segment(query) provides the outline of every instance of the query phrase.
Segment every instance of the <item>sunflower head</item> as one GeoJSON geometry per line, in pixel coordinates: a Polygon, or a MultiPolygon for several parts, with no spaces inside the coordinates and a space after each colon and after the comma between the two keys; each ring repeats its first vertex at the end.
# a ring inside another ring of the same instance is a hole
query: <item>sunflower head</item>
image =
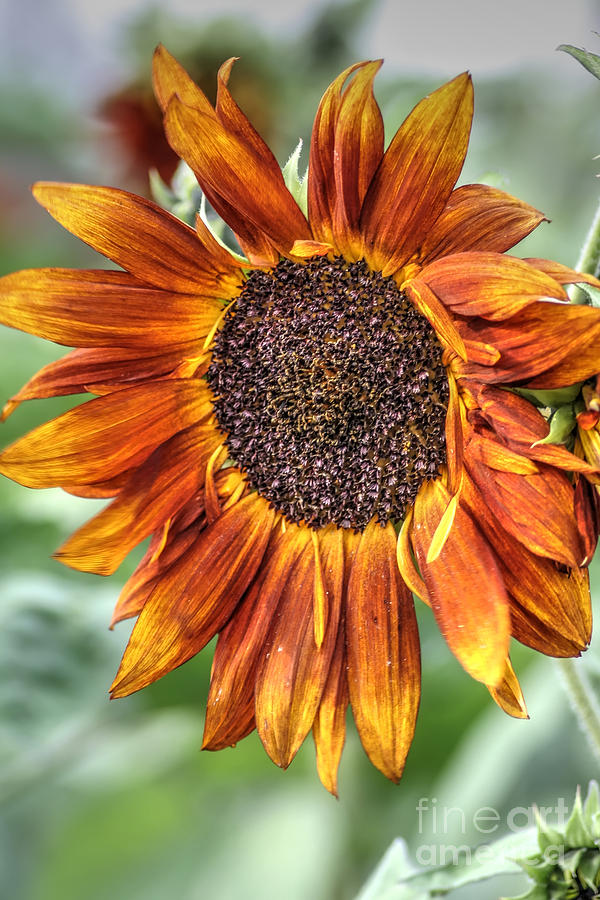
{"type": "Polygon", "coordinates": [[[569,304],[565,284],[597,280],[545,259],[518,259],[505,253],[545,219],[541,212],[495,188],[471,184],[455,187],[466,153],[473,108],[472,80],[465,72],[418,103],[385,148],[383,122],[372,88],[381,61],[358,63],[344,71],[325,92],[314,121],[306,181],[291,193],[275,158],[228,91],[233,59],[219,69],[215,106],[162,46],[154,58],[154,85],[170,146],[193,170],[208,205],[234,232],[238,249],[225,247],[199,215],[194,229],[148,200],[112,188],[38,183],[34,196],[58,221],[122,268],[113,270],[44,269],[14,273],[0,280],[0,318],[4,323],[76,348],[38,373],[5,406],[5,417],[22,400],[88,391],[94,398],[35,430],[3,451],[0,471],[30,487],[59,486],[73,494],[110,499],[107,507],[65,542],[56,557],[74,568],[110,575],[136,544],[150,536],[149,548],[119,598],[112,622],[138,617],[111,692],[118,698],[140,689],[185,662],[217,635],[203,741],[208,750],[233,745],[255,728],[272,760],[285,768],[312,729],[322,783],[335,793],[348,704],[369,759],[389,778],[399,780],[414,731],[420,695],[420,653],[413,594],[429,605],[454,656],[509,714],[525,718],[525,704],[509,658],[510,637],[552,656],[576,656],[588,645],[591,623],[587,563],[593,528],[577,506],[575,485],[597,476],[599,463],[549,441],[548,419],[521,391],[561,389],[599,372],[600,310],[569,304]]]}

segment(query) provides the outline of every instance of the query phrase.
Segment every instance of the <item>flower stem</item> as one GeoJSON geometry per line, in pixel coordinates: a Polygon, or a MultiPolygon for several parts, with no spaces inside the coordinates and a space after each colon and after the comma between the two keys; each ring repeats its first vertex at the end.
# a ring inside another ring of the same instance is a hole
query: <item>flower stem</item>
{"type": "Polygon", "coordinates": [[[600,708],[589,680],[582,668],[582,662],[567,658],[565,659],[557,659],[557,664],[561,672],[566,692],[571,702],[572,708],[587,739],[590,748],[597,761],[600,762],[600,708]]]}
{"type": "Polygon", "coordinates": [[[600,271],[600,202],[590,227],[576,265],[577,270],[584,273],[593,275],[597,277],[600,271]]]}

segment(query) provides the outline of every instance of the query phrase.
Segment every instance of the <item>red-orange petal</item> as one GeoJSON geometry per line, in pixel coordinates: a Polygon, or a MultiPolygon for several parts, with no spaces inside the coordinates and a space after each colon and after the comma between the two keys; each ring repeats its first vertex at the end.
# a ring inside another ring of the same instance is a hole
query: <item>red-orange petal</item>
{"type": "Polygon", "coordinates": [[[427,561],[430,546],[439,523],[451,499],[450,495],[440,480],[424,483],[415,500],[412,537],[417,559],[439,627],[451,650],[469,674],[487,684],[498,684],[503,676],[510,635],[508,599],[496,559],[489,545],[461,503],[457,506],[453,524],[439,553],[431,562],[427,561]]]}
{"type": "Polygon", "coordinates": [[[221,267],[219,260],[211,256],[200,243],[194,229],[149,200],[124,191],[106,187],[84,185],[38,182],[33,188],[34,197],[58,222],[82,240],[147,284],[173,292],[230,297],[238,289],[240,277],[233,264],[230,268],[221,267]]]}
{"type": "Polygon", "coordinates": [[[120,347],[145,351],[149,348],[173,348],[206,337],[219,315],[221,307],[217,300],[169,292],[144,285],[125,272],[100,270],[39,269],[18,271],[0,278],[0,322],[67,346],[90,347],[120,347]]]}
{"type": "Polygon", "coordinates": [[[258,732],[268,754],[277,765],[287,768],[312,726],[327,679],[338,631],[344,573],[344,562],[342,532],[335,528],[318,532],[324,587],[328,608],[327,625],[322,646],[316,647],[313,600],[315,559],[312,541],[307,544],[284,586],[277,615],[272,621],[267,648],[256,680],[256,723],[258,732]]]}
{"type": "Polygon", "coordinates": [[[337,641],[330,664],[328,676],[313,724],[313,736],[315,744],[317,769],[321,782],[330,793],[337,797],[337,775],[346,734],[346,713],[349,701],[346,667],[345,632],[343,620],[340,620],[337,641]]]}
{"type": "Polygon", "coordinates": [[[442,344],[449,348],[463,360],[467,361],[467,353],[463,339],[452,315],[440,301],[427,284],[418,277],[401,286],[421,314],[428,320],[442,344]]]}
{"type": "Polygon", "coordinates": [[[529,718],[523,694],[520,685],[509,658],[507,656],[504,676],[502,680],[497,686],[491,685],[488,688],[492,697],[500,708],[509,715],[522,719],[529,718]]]}
{"type": "Polygon", "coordinates": [[[366,259],[374,270],[381,270],[386,277],[398,270],[417,249],[445,207],[463,165],[469,137],[473,110],[473,91],[470,75],[463,73],[421,101],[408,116],[392,140],[371,183],[364,201],[361,219],[366,259]]]}
{"type": "Polygon", "coordinates": [[[200,425],[181,432],[159,447],[134,473],[129,482],[111,504],[77,530],[55,554],[55,558],[66,565],[79,570],[104,575],[112,574],[135,546],[160,527],[172,516],[201,488],[207,459],[223,439],[212,426],[200,425]]]}
{"type": "Polygon", "coordinates": [[[259,495],[251,494],[223,514],[217,521],[202,532],[197,541],[158,583],[152,595],[145,604],[135,625],[111,690],[111,697],[126,696],[148,685],[189,659],[203,648],[225,624],[255,576],[260,565],[268,542],[275,513],[259,495]]]}
{"type": "Polygon", "coordinates": [[[500,437],[511,447],[531,459],[540,461],[568,471],[585,471],[590,472],[594,469],[590,464],[574,455],[562,445],[538,443],[547,437],[550,429],[547,421],[533,405],[524,398],[510,391],[486,384],[478,393],[478,399],[482,413],[500,437]]]}
{"type": "Polygon", "coordinates": [[[205,114],[215,117],[214,109],[202,91],[184,69],[162,44],[158,44],[154,52],[152,77],[154,90],[157,101],[163,112],[165,112],[169,102],[174,95],[179,96],[182,101],[188,105],[197,108],[205,114]]]}
{"type": "Polygon", "coordinates": [[[399,781],[414,732],[420,697],[420,652],[418,632],[412,597],[402,580],[396,563],[396,533],[391,523],[382,527],[373,519],[363,533],[353,561],[347,591],[346,635],[348,660],[348,685],[353,714],[362,744],[372,763],[391,780],[399,781]]]}
{"type": "MultiPolygon", "coordinates": [[[[569,648],[576,647],[579,651],[589,642],[591,626],[591,612],[587,573],[578,569],[566,570],[550,560],[535,554],[498,521],[493,505],[488,504],[469,476],[465,475],[462,495],[467,507],[494,550],[506,588],[511,598],[511,616],[516,617],[518,622],[529,621],[532,630],[543,636],[546,630],[566,645],[567,652],[557,655],[570,655],[569,648]]],[[[515,636],[522,641],[522,636],[515,632],[515,636]]]]}
{"type": "Polygon", "coordinates": [[[364,63],[355,73],[343,94],[335,127],[334,151],[332,160],[335,179],[335,202],[333,224],[334,241],[342,254],[348,259],[355,260],[362,256],[362,241],[359,231],[359,222],[363,201],[373,176],[381,161],[384,149],[384,127],[380,109],[373,95],[373,80],[383,61],[364,63]]]}
{"type": "Polygon", "coordinates": [[[466,372],[486,383],[525,383],[531,387],[557,388],[571,385],[598,372],[598,344],[600,340],[600,309],[563,303],[540,301],[531,304],[505,321],[490,323],[480,319],[456,320],[464,339],[486,342],[500,351],[501,359],[493,366],[467,365],[466,372]]]}
{"type": "Polygon", "coordinates": [[[587,283],[600,289],[600,280],[590,274],[579,272],[553,260],[541,258],[524,258],[524,261],[539,270],[547,274],[560,284],[587,283]]]}
{"type": "Polygon", "coordinates": [[[87,402],[38,427],[8,447],[0,456],[0,472],[26,486],[37,488],[59,486],[68,488],[108,479],[142,462],[157,447],[176,433],[198,422],[210,412],[211,406],[207,390],[199,381],[170,379],[127,388],[87,402]]]}
{"type": "Polygon", "coordinates": [[[517,474],[488,467],[474,459],[467,444],[465,452],[465,460],[470,474],[483,498],[484,503],[504,528],[533,553],[572,567],[581,566],[585,555],[574,515],[574,493],[573,488],[566,476],[552,467],[539,463],[539,472],[534,474],[517,474]]]}
{"type": "Polygon", "coordinates": [[[578,477],[575,489],[574,506],[575,516],[580,534],[583,542],[586,565],[590,562],[594,555],[600,533],[600,495],[596,486],[588,482],[586,478],[578,477]]]}
{"type": "Polygon", "coordinates": [[[285,185],[281,171],[274,157],[271,166],[252,152],[252,148],[229,131],[218,121],[186,105],[176,95],[170,101],[165,118],[165,127],[169,141],[174,150],[188,162],[210,199],[212,194],[221,198],[261,231],[281,252],[289,254],[295,240],[312,238],[305,218],[285,185]]]}
{"type": "Polygon", "coordinates": [[[538,226],[546,217],[531,206],[499,189],[482,184],[467,184],[455,189],[452,193],[445,208],[428,233],[420,249],[420,258],[425,265],[440,257],[459,252],[478,250],[494,251],[502,253],[514,246],[538,226]]]}
{"type": "Polygon", "coordinates": [[[308,531],[292,524],[283,533],[276,527],[266,552],[260,572],[232,618],[220,632],[213,662],[203,738],[203,749],[216,750],[235,744],[255,727],[255,689],[258,670],[267,650],[267,638],[271,624],[277,612],[283,590],[293,568],[310,541],[308,531]]]}
{"type": "Polygon", "coordinates": [[[335,246],[333,225],[336,203],[336,185],[334,161],[335,133],[342,101],[342,92],[345,83],[350,76],[365,63],[358,63],[349,67],[340,74],[325,91],[318,108],[314,121],[311,138],[307,191],[309,221],[315,239],[335,246]]]}
{"type": "MultiPolygon", "coordinates": [[[[94,385],[100,383],[119,389],[135,383],[153,380],[174,370],[181,361],[182,349],[156,351],[150,348],[145,352],[141,350],[112,349],[75,349],[62,358],[46,365],[33,376],[8,402],[9,412],[22,402],[27,400],[69,395],[93,390],[94,385]]],[[[194,345],[190,344],[183,352],[190,355],[194,352],[194,345]]]]}
{"type": "Polygon", "coordinates": [[[454,313],[466,316],[479,316],[492,320],[507,319],[525,307],[544,297],[567,300],[567,295],[560,285],[549,276],[533,268],[521,260],[496,253],[483,251],[472,251],[452,254],[438,259],[426,266],[420,274],[420,279],[426,282],[443,303],[454,313]]]}

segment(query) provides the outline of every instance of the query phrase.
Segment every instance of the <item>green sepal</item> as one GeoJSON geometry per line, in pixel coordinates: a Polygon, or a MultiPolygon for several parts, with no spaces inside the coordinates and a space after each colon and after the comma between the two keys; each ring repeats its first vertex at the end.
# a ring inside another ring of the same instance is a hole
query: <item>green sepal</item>
{"type": "Polygon", "coordinates": [[[594,846],[594,841],[589,829],[586,824],[581,799],[580,789],[578,787],[573,810],[565,827],[565,836],[568,846],[575,848],[579,848],[583,847],[588,848],[594,846]]]}
{"type": "Polygon", "coordinates": [[[587,825],[591,832],[595,843],[600,842],[600,790],[597,782],[593,780],[589,783],[588,791],[584,805],[584,814],[587,825]]]}
{"type": "Polygon", "coordinates": [[[514,392],[525,398],[538,407],[548,407],[556,409],[568,403],[572,403],[579,394],[581,389],[581,382],[573,385],[557,389],[538,389],[513,388],[514,392]]]}
{"type": "Polygon", "coordinates": [[[307,190],[308,182],[307,178],[308,170],[305,173],[304,178],[299,175],[299,162],[303,144],[301,138],[282,170],[283,178],[286,186],[292,195],[305,216],[307,216],[307,190]]]}
{"type": "Polygon", "coordinates": [[[577,874],[580,881],[584,882],[587,887],[594,888],[598,887],[600,880],[599,876],[600,868],[600,851],[596,850],[587,850],[580,862],[577,869],[577,874]]]}
{"type": "Polygon", "coordinates": [[[549,433],[545,438],[535,442],[532,446],[552,443],[553,444],[564,444],[576,426],[576,421],[574,408],[572,402],[561,406],[554,411],[549,421],[549,433]]]}
{"type": "Polygon", "coordinates": [[[568,44],[561,44],[556,49],[567,53],[574,58],[595,77],[600,80],[600,56],[568,44]]]}
{"type": "Polygon", "coordinates": [[[549,880],[550,875],[555,867],[555,864],[544,859],[540,860],[539,857],[531,857],[517,860],[518,864],[533,881],[538,884],[547,884],[549,880]]]}
{"type": "Polygon", "coordinates": [[[549,826],[541,816],[536,808],[535,810],[536,824],[538,831],[537,839],[541,853],[545,854],[549,847],[555,847],[560,846],[563,842],[563,835],[553,827],[549,826]]]}
{"type": "Polygon", "coordinates": [[[589,301],[589,305],[596,308],[600,308],[600,289],[586,283],[577,282],[575,286],[586,295],[589,301]]]}

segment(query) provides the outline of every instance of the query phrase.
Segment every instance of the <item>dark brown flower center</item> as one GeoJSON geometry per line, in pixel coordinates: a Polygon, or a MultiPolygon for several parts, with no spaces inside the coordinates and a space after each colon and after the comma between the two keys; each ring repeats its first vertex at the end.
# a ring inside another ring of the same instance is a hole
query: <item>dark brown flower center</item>
{"type": "Polygon", "coordinates": [[[375,515],[381,523],[401,520],[423,481],[436,475],[446,459],[444,427],[448,400],[448,385],[440,345],[432,328],[393,281],[370,271],[364,262],[349,263],[341,259],[316,258],[304,265],[283,261],[271,271],[252,271],[217,335],[207,379],[215,395],[215,412],[233,460],[247,475],[252,486],[290,519],[317,527],[330,523],[346,528],[363,529],[375,515]]]}

